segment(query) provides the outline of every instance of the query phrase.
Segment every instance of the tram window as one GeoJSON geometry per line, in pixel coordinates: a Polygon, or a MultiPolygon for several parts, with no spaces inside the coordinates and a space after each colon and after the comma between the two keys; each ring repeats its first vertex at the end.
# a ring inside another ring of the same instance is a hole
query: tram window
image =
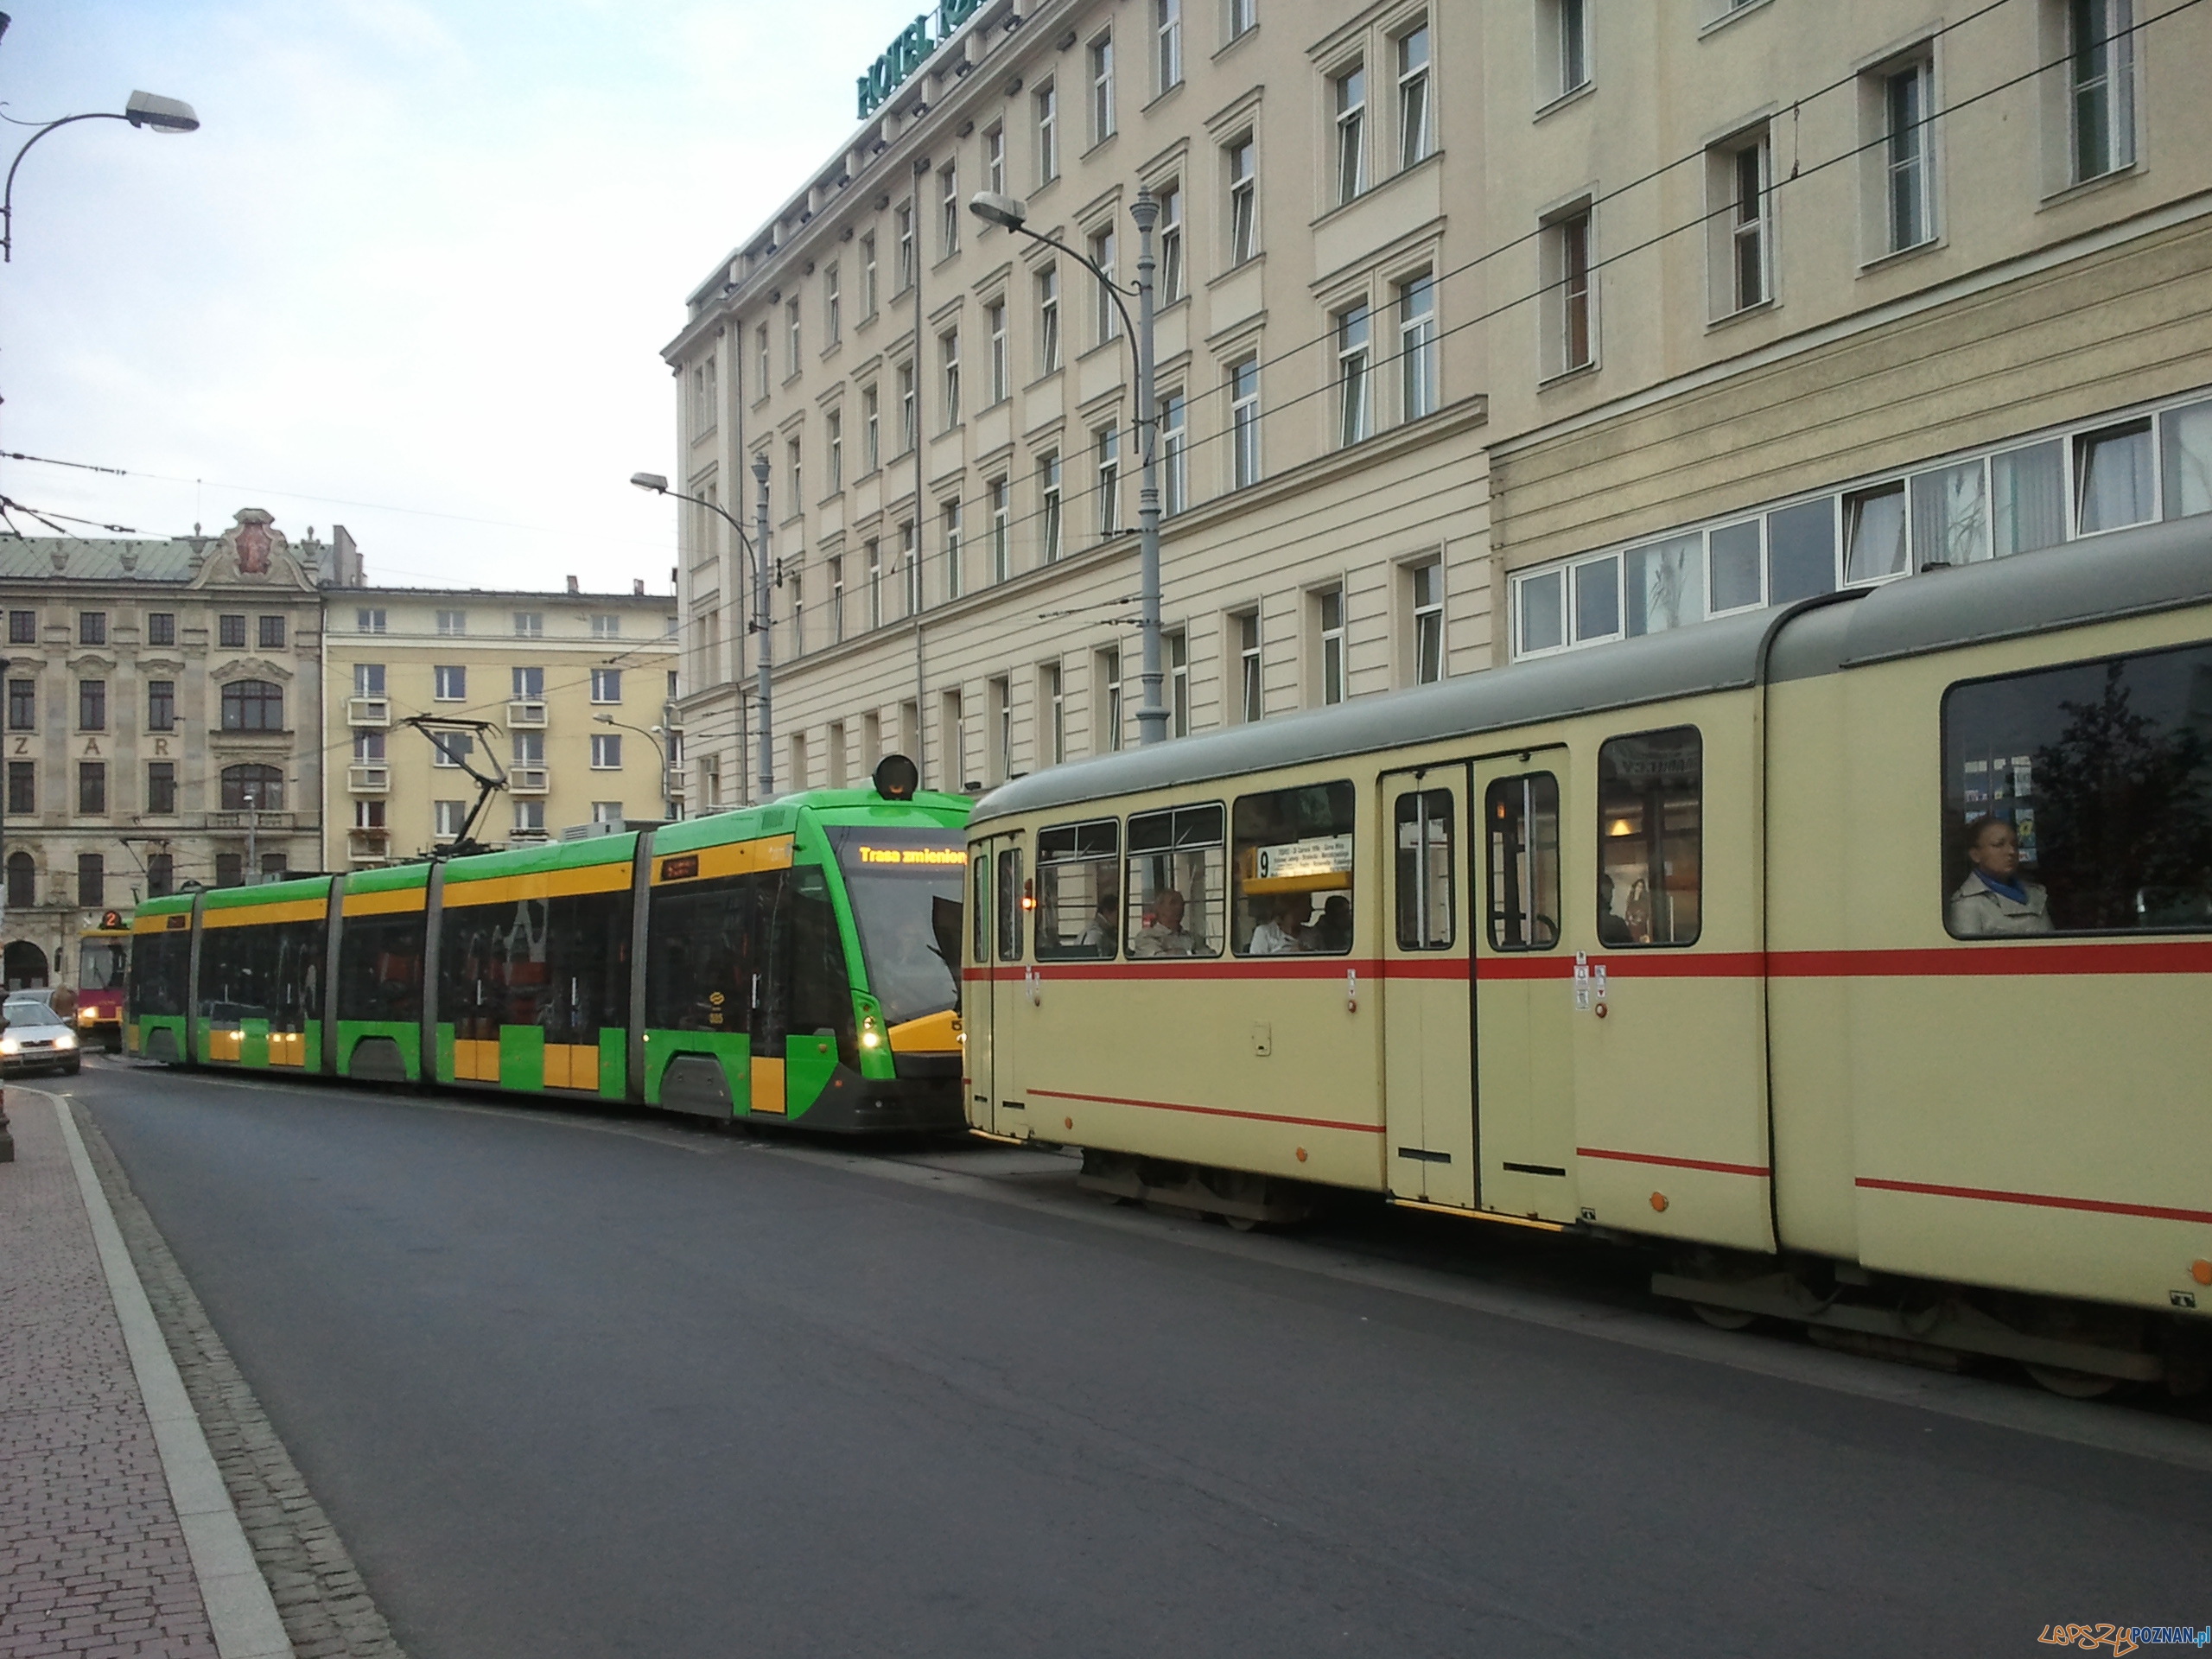
{"type": "MultiPolygon", "coordinates": [[[[1558,944],[1560,890],[1558,785],[1552,772],[1538,772],[1495,779],[1485,792],[1490,944],[1497,951],[1548,950],[1558,944]]],[[[1607,937],[1607,924],[1600,915],[1600,938],[1607,937]]]]}
{"type": "Polygon", "coordinates": [[[1953,685],[1944,697],[1942,899],[1947,930],[1958,938],[2168,930],[2212,931],[2212,645],[2197,645],[1953,685]]]}
{"type": "Polygon", "coordinates": [[[986,855],[974,859],[971,863],[971,887],[969,911],[971,932],[970,950],[973,962],[980,965],[988,961],[990,953],[990,929],[993,912],[989,903],[988,887],[989,858],[986,855]]]}
{"type": "Polygon", "coordinates": [[[1112,958],[1116,953],[1119,903],[1119,823],[1109,818],[1040,829],[1036,842],[1036,909],[1034,919],[1034,949],[1039,960],[1112,958]]]}
{"type": "Polygon", "coordinates": [[[319,921],[243,925],[207,930],[202,944],[199,1016],[218,1025],[265,1020],[270,1032],[298,1033],[321,1013],[321,984],[326,924],[319,921]]]}
{"type": "Polygon", "coordinates": [[[1450,790],[1411,791],[1398,798],[1394,810],[1394,874],[1396,942],[1402,950],[1448,949],[1455,939],[1453,802],[1450,790]]]}
{"type": "Polygon", "coordinates": [[[1599,759],[1599,873],[1597,907],[1599,942],[1608,947],[1678,946],[1694,944],[1700,935],[1701,917],[1701,739],[1696,728],[1684,727],[1612,739],[1601,746],[1599,759]]]}
{"type": "Polygon", "coordinates": [[[521,898],[511,902],[448,908],[442,921],[440,1018],[452,1020],[459,1040],[498,1040],[502,1026],[540,1025],[550,1021],[554,1003],[549,955],[549,906],[544,898],[521,898]]]}
{"type": "Polygon", "coordinates": [[[740,875],[656,886],[649,900],[645,1025],[657,1029],[734,1034],[750,1031],[755,967],[753,933],[755,906],[754,877],[740,875]]]}
{"type": "Polygon", "coordinates": [[[345,918],[340,938],[338,974],[338,1016],[341,1020],[416,1022],[421,1019],[426,919],[423,912],[345,918]]]}
{"type": "Polygon", "coordinates": [[[181,931],[164,931],[141,935],[134,940],[130,956],[130,1006],[135,1015],[182,1015],[186,1008],[189,954],[189,934],[181,931]]]}
{"type": "Polygon", "coordinates": [[[629,1013],[631,894],[626,891],[556,896],[548,902],[544,991],[536,1022],[545,1027],[549,1043],[595,1046],[601,1028],[626,1029],[629,1013]]]}
{"type": "Polygon", "coordinates": [[[998,957],[1002,962],[1020,962],[1023,952],[1021,855],[1018,849],[1002,849],[998,857],[998,957]]]}
{"type": "Polygon", "coordinates": [[[1223,807],[1212,804],[1174,808],[1130,817],[1128,823],[1128,860],[1124,886],[1124,936],[1131,959],[1216,956],[1221,954],[1226,906],[1223,807]]]}
{"type": "Polygon", "coordinates": [[[1348,780],[1276,791],[1237,798],[1232,811],[1234,907],[1230,933],[1236,955],[1344,954],[1351,950],[1355,789],[1348,780]]]}

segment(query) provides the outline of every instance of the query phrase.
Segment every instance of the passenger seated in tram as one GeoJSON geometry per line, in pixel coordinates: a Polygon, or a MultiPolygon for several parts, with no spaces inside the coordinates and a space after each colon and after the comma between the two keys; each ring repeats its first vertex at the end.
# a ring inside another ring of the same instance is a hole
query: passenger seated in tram
{"type": "Polygon", "coordinates": [[[1608,944],[1628,944],[1638,943],[1628,920],[1616,911],[1614,903],[1616,887],[1611,874],[1601,872],[1599,878],[1598,931],[1600,942],[1608,944]]]}
{"type": "Polygon", "coordinates": [[[1318,922],[1302,930],[1305,949],[1312,953],[1345,954],[1351,949],[1353,917],[1351,898],[1339,893],[1328,898],[1318,922]]]}
{"type": "Polygon", "coordinates": [[[1100,892],[1091,918],[1077,940],[1077,951],[1092,953],[1103,958],[1109,958],[1115,955],[1117,935],[1119,903],[1118,893],[1110,889],[1100,892]]]}
{"type": "Polygon", "coordinates": [[[1259,922],[1254,928],[1247,949],[1247,955],[1301,954],[1307,949],[1300,937],[1310,910],[1310,901],[1306,894],[1291,893],[1281,895],[1272,915],[1259,922]]]}
{"type": "Polygon", "coordinates": [[[2052,931],[2045,888],[2021,875],[2018,835],[2012,822],[1987,815],[1967,824],[1965,838],[1966,855],[1972,869],[1949,899],[1946,913],[1950,932],[1961,938],[2045,934],[2052,931]]]}
{"type": "Polygon", "coordinates": [[[1184,896],[1178,889],[1162,887],[1152,895],[1150,919],[1130,937],[1129,955],[1134,958],[1191,956],[1197,947],[1197,940],[1182,927],[1185,905],[1184,896]]]}

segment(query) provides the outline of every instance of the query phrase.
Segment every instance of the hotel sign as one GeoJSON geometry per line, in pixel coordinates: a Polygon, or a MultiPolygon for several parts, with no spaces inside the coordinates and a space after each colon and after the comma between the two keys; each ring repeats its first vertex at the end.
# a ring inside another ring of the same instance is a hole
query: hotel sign
{"type": "Polygon", "coordinates": [[[940,0],[935,14],[936,33],[932,38],[931,14],[920,15],[895,38],[867,73],[856,79],[858,117],[863,120],[889,100],[892,94],[957,29],[981,9],[984,0],[940,0]]]}

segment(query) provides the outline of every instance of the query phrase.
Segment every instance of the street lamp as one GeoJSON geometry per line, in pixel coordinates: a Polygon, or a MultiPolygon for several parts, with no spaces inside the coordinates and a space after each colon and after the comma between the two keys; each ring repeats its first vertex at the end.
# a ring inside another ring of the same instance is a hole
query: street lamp
{"type": "Polygon", "coordinates": [[[757,664],[756,698],[760,717],[758,772],[761,801],[773,798],[772,654],[767,567],[765,557],[769,525],[768,461],[765,451],[755,455],[751,467],[757,485],[756,540],[748,539],[740,521],[715,502],[671,489],[664,475],[641,472],[632,474],[631,482],[641,489],[707,508],[728,522],[753,561],[755,576],[755,615],[747,630],[760,634],[757,664]]]}
{"type": "Polygon", "coordinates": [[[969,209],[977,218],[1060,251],[1093,272],[1128,326],[1135,360],[1137,426],[1141,460],[1140,504],[1141,617],[1142,647],[1141,698],[1138,716],[1141,745],[1151,745],[1166,738],[1168,715],[1162,700],[1160,539],[1160,502],[1157,473],[1157,413],[1154,391],[1154,261],[1152,234],[1160,207],[1147,187],[1141,187],[1130,207],[1140,236],[1137,282],[1138,316],[1132,325],[1119,287],[1097,264],[1065,244],[1027,227],[1027,205],[1020,199],[992,192],[977,193],[970,199],[969,209]]]}
{"type": "Polygon", "coordinates": [[[660,791],[664,799],[664,821],[671,816],[667,811],[669,766],[666,750],[659,738],[666,731],[663,726],[656,725],[648,728],[617,720],[610,715],[600,714],[594,716],[594,721],[645,735],[653,745],[660,762],[661,776],[660,791]]]}
{"type": "Polygon", "coordinates": [[[124,119],[135,127],[162,133],[188,133],[197,130],[200,123],[190,105],[181,101],[134,90],[123,112],[97,111],[60,118],[39,127],[18,150],[7,173],[4,194],[0,194],[0,262],[12,261],[12,189],[16,171],[29,149],[49,132],[72,123],[96,119],[124,119]]]}

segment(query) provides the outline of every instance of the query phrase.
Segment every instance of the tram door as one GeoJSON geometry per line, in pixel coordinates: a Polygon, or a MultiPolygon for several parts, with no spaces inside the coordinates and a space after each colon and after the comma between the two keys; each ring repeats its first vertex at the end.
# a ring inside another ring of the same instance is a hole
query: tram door
{"type": "Polygon", "coordinates": [[[1004,836],[981,844],[970,862],[969,951],[974,976],[963,982],[963,1024],[967,1036],[964,1067],[967,1115],[971,1126],[993,1133],[1019,1136],[1027,1133],[1021,1082],[1015,1065],[1016,1003],[1026,995],[1023,976],[1023,857],[1016,838],[1004,836]]]}
{"type": "Polygon", "coordinates": [[[1476,1143],[1466,867],[1467,768],[1457,763],[1383,777],[1381,791],[1392,905],[1382,938],[1382,1015],[1389,1189],[1396,1196],[1462,1208],[1473,1208],[1477,1199],[1476,1143]]]}
{"type": "Polygon", "coordinates": [[[995,1035],[994,983],[990,976],[993,916],[992,853],[971,849],[966,906],[969,934],[961,991],[961,1014],[963,1033],[963,1110],[971,1127],[993,1131],[995,1096],[994,1084],[995,1035]]]}
{"type": "MultiPolygon", "coordinates": [[[[1560,830],[1569,775],[1567,749],[1554,747],[1478,762],[1474,777],[1482,830],[1471,851],[1479,887],[1480,935],[1474,943],[1474,988],[1482,1208],[1506,1214],[1570,1222],[1576,1217],[1573,1021],[1576,999],[1587,992],[1575,979],[1573,941],[1563,938],[1564,880],[1560,830]]],[[[1587,869],[1574,891],[1590,891],[1587,869]]]]}

